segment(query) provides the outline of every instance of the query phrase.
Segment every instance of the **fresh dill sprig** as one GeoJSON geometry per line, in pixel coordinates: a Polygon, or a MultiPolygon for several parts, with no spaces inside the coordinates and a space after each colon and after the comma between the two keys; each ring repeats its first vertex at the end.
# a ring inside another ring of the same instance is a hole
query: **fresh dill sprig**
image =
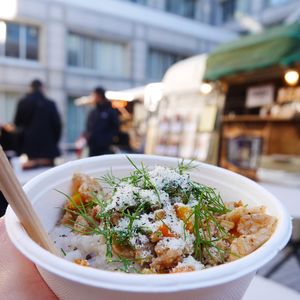
{"type": "Polygon", "coordinates": [[[121,214],[122,217],[127,217],[129,221],[129,223],[126,229],[122,230],[115,230],[114,232],[116,239],[119,243],[125,244],[129,244],[129,239],[133,237],[137,232],[138,231],[143,229],[136,226],[134,226],[134,221],[138,219],[138,218],[144,211],[147,206],[147,202],[143,202],[138,205],[134,212],[130,212],[127,208],[122,211],[121,214]]]}
{"type": "MultiPolygon", "coordinates": [[[[138,262],[122,257],[115,258],[116,253],[113,253],[113,244],[116,243],[131,247],[130,242],[130,238],[135,237],[136,234],[141,233],[148,235],[152,233],[151,229],[141,226],[136,226],[136,222],[142,214],[153,210],[155,208],[149,202],[143,201],[137,192],[134,196],[136,201],[134,206],[124,208],[120,211],[115,211],[109,207],[110,202],[105,199],[105,195],[92,193],[89,201],[83,201],[80,197],[75,199],[61,192],[68,199],[73,209],[66,207],[64,209],[75,217],[81,216],[84,220],[83,224],[77,221],[70,220],[73,226],[69,226],[72,230],[85,235],[92,234],[100,235],[104,237],[106,245],[106,259],[108,263],[122,263],[123,267],[120,270],[124,272],[134,272],[133,264],[138,262]],[[128,227],[120,229],[112,220],[116,212],[120,218],[128,218],[128,227]],[[91,211],[95,206],[99,206],[97,213],[92,215],[91,211]],[[79,226],[74,227],[75,223],[79,226]]],[[[189,180],[188,183],[188,188],[183,189],[180,184],[170,185],[167,190],[162,190],[169,195],[170,199],[180,198],[180,200],[183,204],[187,204],[192,200],[196,200],[197,204],[191,208],[191,212],[184,221],[184,238],[187,238],[187,226],[188,222],[192,222],[192,229],[188,229],[195,235],[194,248],[194,258],[205,264],[207,257],[216,258],[216,254],[221,260],[225,261],[225,256],[228,252],[218,246],[218,242],[227,237],[228,233],[220,224],[217,219],[217,217],[230,211],[225,206],[220,195],[215,189],[199,183],[189,180]]],[[[134,169],[129,176],[119,179],[112,174],[112,171],[101,177],[102,181],[107,184],[109,188],[113,190],[112,196],[123,181],[141,189],[154,191],[162,208],[160,196],[160,192],[151,178],[148,169],[142,162],[139,167],[130,157],[126,156],[134,169]]],[[[185,173],[195,167],[192,160],[186,163],[183,159],[178,164],[177,168],[171,169],[186,177],[185,173]]],[[[165,224],[164,220],[159,220],[171,231],[171,228],[165,224]]]]}
{"type": "Polygon", "coordinates": [[[119,258],[110,258],[106,260],[109,263],[122,263],[123,265],[122,267],[117,270],[127,273],[138,273],[138,270],[134,267],[135,261],[134,259],[130,259],[119,256],[117,257],[119,258]]]}
{"type": "Polygon", "coordinates": [[[136,172],[135,171],[132,175],[132,176],[136,176],[137,175],[135,173],[141,176],[141,177],[144,181],[143,187],[146,189],[153,189],[157,196],[160,204],[161,204],[160,194],[155,185],[151,180],[147,169],[144,165],[145,164],[141,163],[141,168],[138,167],[129,156],[126,156],[126,157],[134,168],[136,172]]]}
{"type": "Polygon", "coordinates": [[[66,256],[67,255],[63,248],[60,248],[60,249],[64,256],[66,256]]]}
{"type": "Polygon", "coordinates": [[[80,204],[77,204],[75,200],[73,198],[66,194],[60,191],[57,191],[66,197],[75,209],[73,210],[67,207],[64,208],[64,210],[76,215],[79,216],[79,215],[83,217],[85,221],[90,225],[88,226],[82,226],[85,227],[85,228],[90,230],[85,234],[92,234],[94,233],[99,234],[99,224],[90,216],[89,215],[86,209],[86,205],[82,202],[81,198],[79,198],[80,204]]]}
{"type": "Polygon", "coordinates": [[[203,243],[200,231],[201,230],[199,226],[199,225],[201,218],[201,197],[199,202],[198,200],[198,204],[194,207],[194,233],[195,237],[194,248],[194,255],[196,259],[201,261],[202,257],[202,243],[203,243]]]}
{"type": "Polygon", "coordinates": [[[216,193],[214,189],[194,182],[192,182],[193,191],[192,192],[198,202],[193,210],[194,218],[194,233],[195,237],[194,248],[194,254],[195,258],[203,262],[204,258],[203,255],[204,251],[213,258],[216,255],[212,252],[218,252],[222,260],[224,260],[224,252],[221,248],[216,245],[217,241],[227,236],[228,234],[224,228],[220,225],[216,217],[217,216],[228,212],[228,210],[223,203],[219,193],[216,193]],[[210,229],[214,228],[216,232],[215,231],[213,235],[210,229]]]}
{"type": "Polygon", "coordinates": [[[64,210],[76,216],[81,216],[88,224],[83,224],[77,223],[73,219],[68,221],[74,225],[66,225],[66,226],[78,233],[86,235],[90,235],[95,234],[104,236],[106,243],[106,257],[112,257],[112,242],[113,236],[112,225],[110,220],[111,216],[111,211],[105,211],[107,204],[104,200],[92,193],[93,199],[87,204],[83,203],[80,199],[80,205],[76,203],[73,198],[66,194],[60,191],[57,191],[64,195],[69,201],[73,205],[74,209],[71,209],[65,206],[64,210]],[[97,218],[101,219],[101,228],[98,222],[88,214],[87,207],[91,205],[92,202],[94,206],[99,205],[100,209],[96,217],[97,218]],[[75,228],[74,226],[76,224],[80,225],[75,228]],[[83,228],[76,228],[81,227],[83,228]]]}
{"type": "Polygon", "coordinates": [[[114,189],[117,187],[120,182],[120,178],[119,180],[116,176],[113,175],[112,170],[111,168],[111,170],[100,178],[101,181],[105,183],[110,187],[114,189]]]}
{"type": "Polygon", "coordinates": [[[192,170],[192,169],[196,168],[196,166],[194,163],[193,165],[194,161],[195,160],[190,160],[187,162],[186,163],[184,159],[181,159],[178,163],[176,170],[178,171],[180,175],[182,175],[188,171],[192,170]]]}

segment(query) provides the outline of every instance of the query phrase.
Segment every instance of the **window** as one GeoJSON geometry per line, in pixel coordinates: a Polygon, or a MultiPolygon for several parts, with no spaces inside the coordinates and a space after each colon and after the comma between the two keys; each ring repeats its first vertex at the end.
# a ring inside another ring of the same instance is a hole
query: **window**
{"type": "Polygon", "coordinates": [[[26,59],[37,60],[38,60],[38,32],[37,28],[30,26],[26,26],[26,59]]]}
{"type": "Polygon", "coordinates": [[[252,13],[251,2],[250,0],[237,0],[235,6],[236,4],[236,8],[235,8],[237,12],[244,14],[248,14],[248,15],[252,13]]]}
{"type": "Polygon", "coordinates": [[[83,66],[83,64],[80,60],[80,47],[81,49],[80,42],[80,37],[76,35],[72,34],[70,34],[68,38],[68,65],[71,66],[83,66]]]}
{"type": "Polygon", "coordinates": [[[148,0],[124,0],[122,1],[130,2],[143,5],[147,5],[148,4],[148,0]]]}
{"type": "Polygon", "coordinates": [[[222,21],[225,22],[232,20],[234,17],[236,9],[236,0],[224,0],[220,1],[220,2],[222,13],[222,21]]]}
{"type": "Polygon", "coordinates": [[[80,136],[84,131],[88,114],[91,108],[88,106],[75,106],[74,101],[77,97],[68,96],[68,105],[67,126],[67,139],[69,143],[74,143],[80,136]]]}
{"type": "Polygon", "coordinates": [[[189,18],[194,18],[195,16],[195,11],[196,1],[194,0],[167,0],[166,3],[166,11],[183,16],[189,18]]]}
{"type": "Polygon", "coordinates": [[[144,5],[147,5],[147,0],[128,0],[131,2],[144,5]]]}
{"type": "Polygon", "coordinates": [[[10,57],[16,57],[16,58],[20,57],[20,26],[12,23],[13,24],[7,24],[6,28],[6,32],[5,51],[5,56],[10,57]]]}
{"type": "Polygon", "coordinates": [[[104,40],[96,39],[77,34],[69,33],[68,44],[68,65],[72,67],[84,68],[98,71],[102,75],[116,77],[128,77],[128,50],[125,44],[117,42],[113,42],[104,40]]]}
{"type": "Polygon", "coordinates": [[[269,7],[270,6],[276,6],[284,4],[290,1],[288,0],[268,0],[269,7]]]}
{"type": "Polygon", "coordinates": [[[148,76],[149,80],[154,81],[160,81],[162,78],[164,74],[169,67],[176,62],[188,57],[180,54],[167,52],[167,51],[150,48],[149,50],[148,65],[148,76]]]}
{"type": "Polygon", "coordinates": [[[4,42],[1,44],[0,42],[0,47],[3,47],[4,51],[0,51],[4,56],[9,57],[21,59],[34,60],[38,60],[39,36],[39,31],[36,26],[26,25],[19,24],[11,22],[5,22],[5,27],[3,27],[6,32],[4,42]]]}
{"type": "Polygon", "coordinates": [[[219,0],[219,4],[221,9],[221,18],[223,23],[230,21],[232,21],[237,13],[241,13],[241,15],[251,15],[252,13],[252,4],[251,0],[219,0]]]}
{"type": "Polygon", "coordinates": [[[13,122],[16,110],[16,108],[18,101],[21,97],[21,94],[13,92],[3,92],[5,93],[0,93],[0,124],[13,122]]]}

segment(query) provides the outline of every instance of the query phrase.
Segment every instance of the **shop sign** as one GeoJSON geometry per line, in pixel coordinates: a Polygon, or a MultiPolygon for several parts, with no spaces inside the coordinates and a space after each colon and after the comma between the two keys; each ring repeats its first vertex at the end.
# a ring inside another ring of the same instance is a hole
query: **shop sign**
{"type": "Polygon", "coordinates": [[[274,86],[272,85],[263,85],[265,86],[260,86],[250,87],[247,89],[246,102],[246,107],[248,108],[259,107],[272,104],[274,100],[274,86]]]}

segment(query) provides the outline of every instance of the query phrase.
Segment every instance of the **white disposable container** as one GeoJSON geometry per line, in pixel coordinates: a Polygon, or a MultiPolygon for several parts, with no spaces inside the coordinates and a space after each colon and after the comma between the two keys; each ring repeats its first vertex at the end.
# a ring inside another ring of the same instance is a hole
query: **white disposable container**
{"type": "MultiPolygon", "coordinates": [[[[36,264],[43,278],[58,297],[63,300],[71,299],[106,300],[137,300],[158,299],[171,300],[182,299],[187,300],[191,299],[220,300],[241,299],[257,270],[273,258],[287,243],[291,234],[291,219],[283,205],[270,193],[251,180],[221,168],[205,164],[194,162],[198,167],[191,172],[193,180],[215,187],[219,190],[224,201],[231,201],[242,200],[252,206],[265,205],[269,214],[278,217],[278,224],[272,237],[262,246],[250,255],[230,263],[204,270],[193,272],[173,274],[151,275],[127,274],[119,272],[109,272],[80,266],[55,256],[43,249],[30,239],[13,212],[9,207],[6,216],[7,231],[13,243],[25,256],[36,264]]],[[[66,200],[57,190],[69,193],[72,176],[74,172],[82,172],[99,177],[112,169],[113,173],[120,177],[128,174],[133,168],[124,155],[111,155],[84,159],[67,163],[43,173],[26,184],[24,188],[45,227],[50,232],[62,214],[60,208],[66,200]]],[[[147,166],[156,165],[177,166],[178,159],[143,155],[129,155],[138,165],[141,161],[147,166]]]]}

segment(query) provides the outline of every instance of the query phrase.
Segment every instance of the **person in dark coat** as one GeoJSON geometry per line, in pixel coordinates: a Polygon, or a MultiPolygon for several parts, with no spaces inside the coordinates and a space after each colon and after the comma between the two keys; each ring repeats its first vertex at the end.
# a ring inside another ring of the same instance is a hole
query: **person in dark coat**
{"type": "Polygon", "coordinates": [[[119,130],[119,121],[118,112],[112,108],[111,102],[108,101],[105,95],[105,91],[102,87],[98,87],[93,91],[92,95],[95,108],[90,112],[88,116],[85,135],[89,149],[89,155],[94,156],[108,154],[113,154],[110,148],[114,142],[114,138],[118,136],[119,130]]]}
{"type": "Polygon", "coordinates": [[[21,99],[18,104],[14,122],[19,133],[19,152],[27,155],[29,159],[28,167],[51,166],[54,164],[54,158],[60,155],[58,145],[62,129],[61,120],[58,111],[54,102],[46,98],[43,92],[43,86],[42,82],[38,80],[34,80],[31,84],[31,92],[21,99]]]}

